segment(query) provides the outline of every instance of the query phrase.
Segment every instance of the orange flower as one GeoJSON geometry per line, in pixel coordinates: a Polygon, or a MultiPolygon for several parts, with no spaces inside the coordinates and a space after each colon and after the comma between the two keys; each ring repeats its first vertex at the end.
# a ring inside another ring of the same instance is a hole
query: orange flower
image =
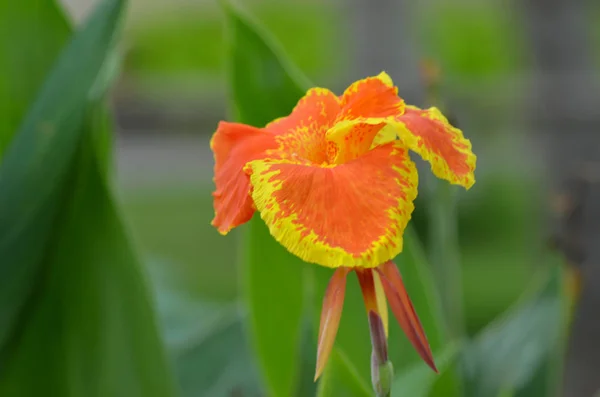
{"type": "Polygon", "coordinates": [[[403,233],[413,210],[413,201],[417,195],[418,174],[408,154],[409,148],[430,162],[434,175],[469,189],[473,185],[476,158],[461,131],[451,126],[436,107],[425,110],[404,104],[389,76],[382,73],[353,83],[340,97],[324,88],[311,88],[288,116],[280,118],[261,128],[235,123],[221,122],[211,141],[215,159],[214,226],[223,234],[248,221],[257,209],[276,241],[305,261],[336,269],[325,294],[320,328],[316,378],[321,373],[333,344],[341,315],[347,273],[357,272],[368,312],[378,313],[387,328],[386,297],[397,320],[423,359],[435,370],[433,358],[422,327],[406,292],[399,271],[391,261],[402,249],[403,233]]]}

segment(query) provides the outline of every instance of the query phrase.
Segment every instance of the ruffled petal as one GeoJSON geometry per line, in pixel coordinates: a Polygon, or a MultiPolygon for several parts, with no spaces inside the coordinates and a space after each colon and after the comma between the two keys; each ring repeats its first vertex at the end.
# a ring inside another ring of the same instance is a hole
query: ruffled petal
{"type": "Polygon", "coordinates": [[[404,108],[404,103],[402,99],[398,97],[398,89],[394,86],[390,77],[384,71],[377,76],[371,77],[356,81],[347,88],[341,98],[341,110],[337,121],[348,120],[378,118],[385,118],[398,115],[402,113],[404,108]]]}
{"type": "Polygon", "coordinates": [[[327,150],[325,138],[325,133],[333,123],[339,112],[340,106],[338,97],[329,90],[322,88],[311,88],[307,93],[297,104],[290,115],[277,119],[266,126],[267,130],[277,135],[277,139],[284,156],[291,158],[297,157],[308,160],[316,164],[321,164],[327,160],[326,154],[327,150]]]}
{"type": "Polygon", "coordinates": [[[447,180],[451,183],[461,185],[468,189],[475,183],[474,172],[476,165],[476,158],[471,149],[471,142],[463,137],[461,130],[454,128],[436,107],[425,110],[408,105],[404,114],[397,118],[398,124],[398,133],[402,141],[412,150],[416,152],[424,159],[430,162],[433,173],[438,177],[447,180]]]}
{"type": "Polygon", "coordinates": [[[402,234],[414,208],[413,201],[417,193],[417,175],[415,167],[401,143],[396,142],[374,148],[356,159],[344,164],[319,166],[287,159],[272,159],[256,160],[249,163],[247,169],[250,175],[254,202],[272,235],[291,252],[306,261],[334,268],[342,266],[372,268],[396,256],[402,249],[402,234]]]}
{"type": "Polygon", "coordinates": [[[278,145],[273,134],[261,129],[238,123],[220,122],[217,130],[211,139],[210,146],[214,154],[215,163],[214,172],[214,180],[216,187],[213,197],[215,216],[211,223],[221,234],[226,234],[233,228],[250,220],[255,210],[250,193],[250,184],[248,176],[242,171],[247,162],[260,158],[270,149],[276,149],[278,145]]]}
{"type": "Polygon", "coordinates": [[[388,124],[393,123],[397,117],[403,113],[405,105],[402,99],[397,96],[398,90],[393,84],[391,78],[383,72],[377,76],[357,81],[348,88],[341,97],[341,104],[342,108],[334,124],[327,133],[326,137],[329,143],[328,159],[330,163],[339,164],[355,159],[369,150],[374,144],[379,145],[393,141],[396,137],[396,133],[393,129],[385,128],[388,124]]]}

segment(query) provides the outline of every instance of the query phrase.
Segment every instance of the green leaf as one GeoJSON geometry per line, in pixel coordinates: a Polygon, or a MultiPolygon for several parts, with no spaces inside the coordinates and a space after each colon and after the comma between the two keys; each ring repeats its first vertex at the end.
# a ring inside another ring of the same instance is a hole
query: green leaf
{"type": "MultiPolygon", "coordinates": [[[[267,228],[259,217],[255,216],[247,226],[243,237],[242,264],[242,282],[250,317],[249,326],[256,352],[264,374],[270,395],[285,397],[292,395],[298,381],[299,361],[303,311],[305,268],[303,262],[292,255],[272,238],[267,228]]],[[[227,2],[223,1],[227,27],[230,92],[236,120],[251,125],[262,126],[276,118],[290,113],[297,101],[303,94],[301,75],[286,59],[275,43],[259,26],[227,2]]]]}
{"type": "Polygon", "coordinates": [[[39,278],[35,293],[22,314],[18,330],[5,350],[1,359],[3,366],[0,375],[0,395],[82,397],[124,396],[165,397],[174,396],[170,369],[157,328],[145,277],[134,254],[96,157],[91,131],[85,130],[85,139],[79,147],[77,161],[73,163],[74,174],[64,199],[60,217],[53,230],[51,243],[44,256],[43,277],[39,278]]]}
{"type": "Polygon", "coordinates": [[[465,388],[468,396],[496,396],[502,392],[524,388],[535,378],[538,370],[550,353],[557,350],[565,321],[565,309],[563,291],[563,273],[562,264],[553,264],[541,285],[535,285],[527,299],[521,302],[508,312],[502,318],[486,327],[465,350],[462,358],[465,371],[465,388]]]}
{"type": "Polygon", "coordinates": [[[452,365],[457,357],[463,343],[454,342],[447,346],[436,355],[436,364],[439,371],[439,375],[432,371],[429,367],[418,364],[414,364],[397,376],[393,384],[392,391],[392,396],[403,397],[401,396],[422,397],[435,396],[439,395],[448,396],[457,395],[456,385],[446,383],[444,390],[436,389],[438,394],[432,394],[432,391],[438,382],[446,382],[445,376],[452,375],[452,365]]]}
{"type": "MultiPolygon", "coordinates": [[[[78,31],[60,55],[18,131],[5,153],[0,170],[0,258],[0,349],[14,328],[17,317],[30,294],[41,264],[49,250],[48,240],[54,233],[54,224],[59,208],[64,200],[64,188],[67,181],[69,166],[73,163],[74,154],[83,132],[81,124],[86,114],[88,94],[96,79],[112,46],[117,27],[120,22],[124,0],[105,0],[97,9],[82,29],[78,31]]],[[[32,11],[36,6],[30,5],[32,11]]]]}
{"type": "MultiPolygon", "coordinates": [[[[404,249],[395,260],[399,268],[409,295],[425,331],[432,351],[441,351],[449,343],[442,315],[440,299],[436,289],[436,285],[422,245],[412,226],[410,224],[405,231],[404,238],[404,249]]],[[[422,361],[397,324],[394,318],[390,316],[390,354],[398,371],[406,366],[422,361]]]]}
{"type": "Polygon", "coordinates": [[[247,316],[240,311],[236,303],[221,303],[191,299],[181,285],[173,281],[172,270],[180,268],[176,264],[156,259],[149,262],[149,268],[152,278],[164,336],[170,357],[176,373],[182,397],[230,397],[240,392],[249,397],[259,397],[263,395],[258,372],[253,360],[244,329],[247,316]]]}
{"type": "Polygon", "coordinates": [[[319,382],[317,393],[317,397],[371,397],[373,393],[369,384],[363,381],[363,376],[355,371],[356,369],[348,358],[338,349],[333,349],[328,364],[325,369],[319,382]]]}
{"type": "Polygon", "coordinates": [[[0,113],[2,117],[0,124],[0,159],[16,131],[62,47],[69,37],[70,29],[66,20],[53,0],[21,0],[17,1],[4,1],[0,3],[0,47],[2,51],[0,55],[0,113]]]}
{"type": "Polygon", "coordinates": [[[228,48],[227,64],[231,98],[235,119],[241,122],[261,127],[276,118],[289,114],[297,102],[311,85],[305,76],[291,63],[278,43],[255,21],[249,16],[226,0],[221,0],[226,16],[226,36],[228,48]]]}

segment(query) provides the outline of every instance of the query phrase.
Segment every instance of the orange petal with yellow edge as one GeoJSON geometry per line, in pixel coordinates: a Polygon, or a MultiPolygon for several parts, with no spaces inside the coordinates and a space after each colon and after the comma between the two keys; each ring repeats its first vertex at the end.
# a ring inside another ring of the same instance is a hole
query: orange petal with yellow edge
{"type": "Polygon", "coordinates": [[[348,87],[340,98],[342,108],[337,121],[359,119],[386,118],[392,116],[400,115],[403,111],[404,107],[404,103],[402,99],[398,97],[398,91],[391,79],[384,71],[377,76],[371,77],[356,81],[348,87]]]}
{"type": "Polygon", "coordinates": [[[315,377],[315,382],[321,374],[326,364],[334,343],[337,333],[342,312],[345,294],[346,282],[346,277],[350,269],[346,268],[339,268],[334,273],[326,289],[321,313],[317,352],[317,359],[315,377]]]}
{"type": "Polygon", "coordinates": [[[404,114],[398,117],[398,133],[402,141],[412,150],[416,152],[424,159],[430,162],[433,173],[438,177],[447,180],[452,183],[461,185],[468,189],[475,183],[474,172],[476,165],[476,157],[472,151],[471,141],[465,139],[461,130],[452,126],[436,107],[425,110],[411,106],[407,106],[404,114]]]}
{"type": "Polygon", "coordinates": [[[372,149],[358,158],[344,164],[319,166],[304,162],[285,159],[272,159],[256,160],[249,163],[247,168],[251,180],[254,203],[275,239],[291,252],[305,261],[329,267],[361,267],[372,268],[396,256],[402,249],[402,236],[414,207],[413,202],[417,193],[417,175],[414,163],[410,159],[406,150],[398,141],[372,149]]]}
{"type": "Polygon", "coordinates": [[[414,347],[425,362],[436,372],[438,371],[435,365],[433,356],[423,328],[404,285],[400,272],[393,262],[388,261],[377,268],[381,278],[382,284],[386,294],[390,307],[401,327],[414,347]]]}
{"type": "Polygon", "coordinates": [[[348,88],[341,97],[341,104],[342,108],[334,124],[327,132],[326,137],[329,143],[328,159],[331,163],[340,164],[358,157],[374,146],[388,143],[396,139],[397,135],[395,129],[383,128],[389,124],[393,124],[396,118],[402,114],[405,106],[403,100],[397,96],[398,89],[393,85],[391,78],[383,72],[380,75],[357,81],[348,88]]]}
{"type": "Polygon", "coordinates": [[[266,150],[273,149],[278,146],[273,134],[261,129],[238,123],[220,122],[217,130],[211,139],[210,146],[214,154],[215,163],[214,172],[214,180],[216,187],[213,197],[215,216],[211,224],[217,228],[220,233],[225,234],[233,228],[250,220],[255,210],[250,194],[250,184],[248,175],[243,170],[246,162],[263,157],[266,150]]]}
{"type": "Polygon", "coordinates": [[[277,140],[280,145],[280,149],[289,157],[298,157],[320,164],[326,161],[326,147],[325,134],[339,113],[340,106],[338,97],[329,90],[322,88],[312,88],[299,101],[289,116],[277,119],[266,126],[267,130],[277,135],[277,140]]]}

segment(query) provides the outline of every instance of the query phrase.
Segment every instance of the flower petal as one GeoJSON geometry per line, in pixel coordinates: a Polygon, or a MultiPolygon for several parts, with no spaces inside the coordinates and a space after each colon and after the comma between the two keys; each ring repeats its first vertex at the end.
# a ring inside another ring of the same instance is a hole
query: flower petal
{"type": "Polygon", "coordinates": [[[388,261],[376,269],[381,277],[382,284],[394,315],[410,341],[421,357],[433,370],[437,372],[432,353],[424,331],[403,283],[399,270],[393,262],[388,261]]]}
{"type": "Polygon", "coordinates": [[[433,173],[438,177],[463,186],[468,189],[475,183],[474,172],[476,164],[476,158],[471,149],[471,142],[464,138],[461,131],[451,125],[436,107],[424,110],[411,106],[407,106],[405,113],[397,118],[400,138],[410,149],[420,154],[422,158],[430,162],[433,173]]]}
{"type": "Polygon", "coordinates": [[[339,165],[317,166],[287,159],[269,159],[252,161],[247,165],[253,187],[252,194],[255,204],[272,235],[291,252],[306,261],[329,267],[374,267],[396,256],[402,249],[402,234],[414,208],[413,201],[417,193],[417,176],[415,167],[401,143],[395,142],[373,149],[355,160],[339,165]]]}
{"type": "Polygon", "coordinates": [[[334,124],[327,133],[326,137],[329,142],[334,144],[333,148],[329,144],[329,161],[336,164],[340,164],[356,158],[370,149],[375,141],[377,145],[385,144],[396,139],[396,130],[384,128],[387,124],[394,122],[396,117],[402,114],[405,106],[403,100],[397,96],[398,90],[393,84],[391,78],[383,72],[377,76],[360,80],[352,84],[344,93],[341,98],[341,104],[342,108],[334,124]]]}
{"type": "Polygon", "coordinates": [[[404,103],[402,99],[398,97],[398,89],[394,86],[390,77],[384,71],[377,76],[365,78],[354,83],[349,86],[341,97],[341,104],[342,108],[337,121],[369,118],[384,118],[401,114],[404,108],[404,103]]]}
{"type": "Polygon", "coordinates": [[[255,210],[250,194],[250,184],[248,176],[244,173],[243,168],[248,161],[257,159],[264,155],[266,150],[278,148],[273,134],[261,129],[238,123],[220,122],[216,131],[211,140],[210,146],[213,151],[215,160],[214,175],[216,189],[213,195],[213,203],[215,211],[215,216],[211,224],[216,227],[220,233],[226,234],[233,228],[250,220],[255,210]]]}
{"type": "Polygon", "coordinates": [[[307,93],[297,104],[290,115],[277,119],[265,127],[269,131],[277,135],[277,140],[280,144],[280,148],[290,157],[296,156],[320,164],[327,160],[325,134],[335,119],[340,109],[339,98],[329,90],[322,88],[311,88],[307,93]]]}
{"type": "Polygon", "coordinates": [[[346,277],[350,269],[346,268],[339,268],[334,273],[325,292],[321,314],[317,352],[317,360],[315,376],[315,382],[321,374],[326,364],[334,343],[337,333],[342,312],[345,294],[346,281],[346,277]]]}

